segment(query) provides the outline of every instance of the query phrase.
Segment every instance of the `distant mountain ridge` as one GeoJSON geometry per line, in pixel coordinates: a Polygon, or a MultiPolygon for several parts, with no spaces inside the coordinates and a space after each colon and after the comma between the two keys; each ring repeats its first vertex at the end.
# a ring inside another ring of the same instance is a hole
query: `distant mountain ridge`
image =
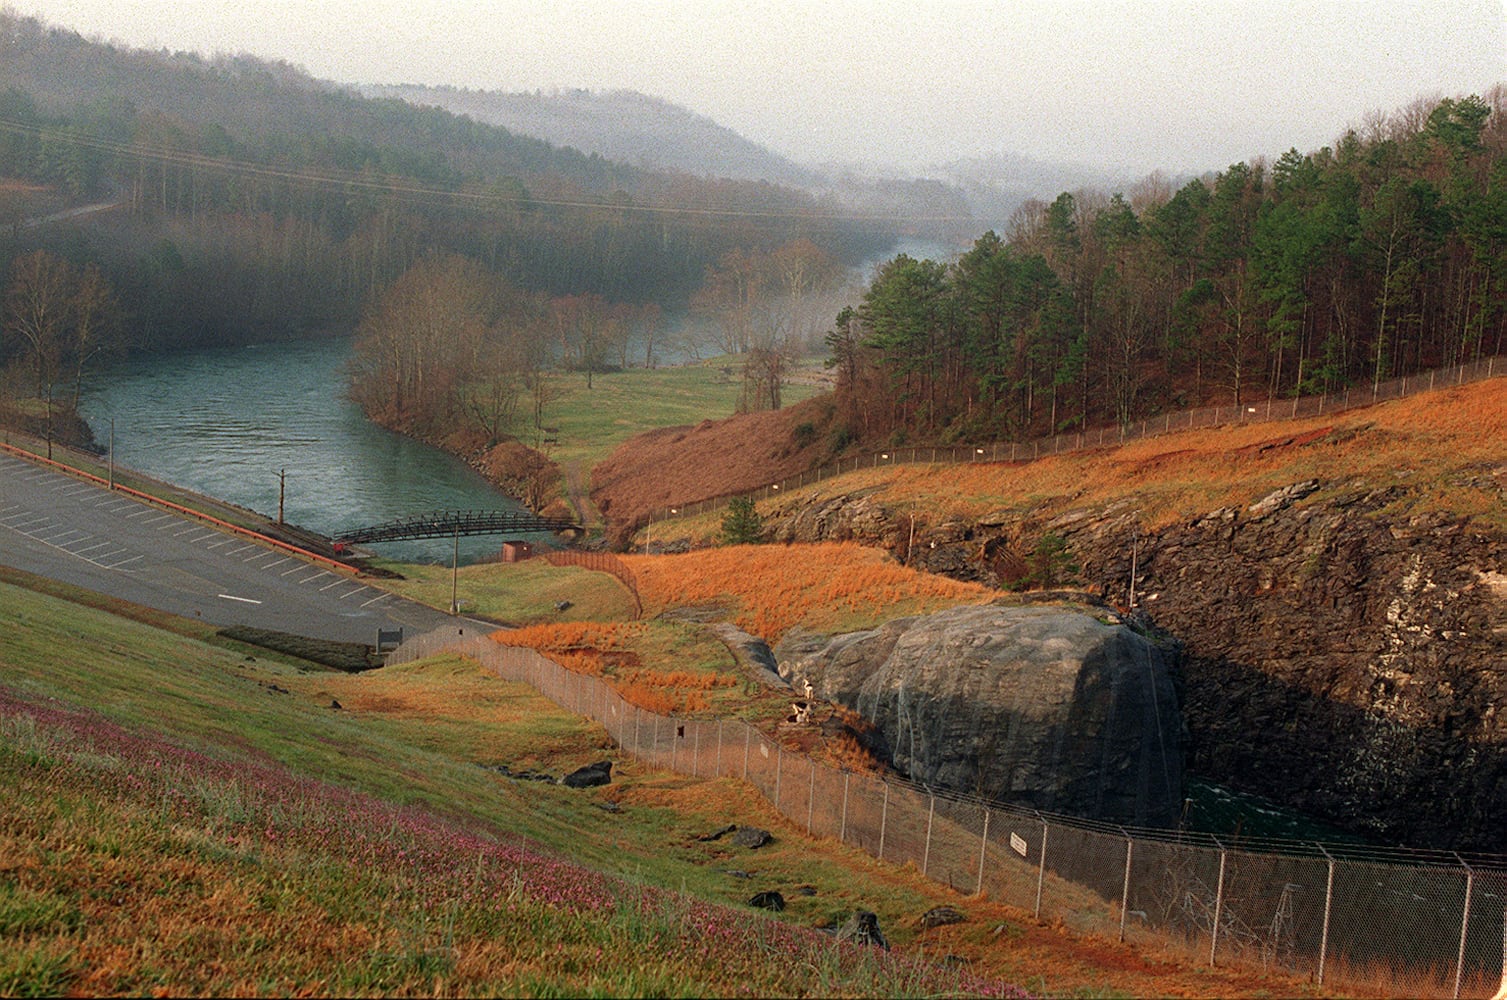
{"type": "Polygon", "coordinates": [[[811,189],[828,183],[820,173],[798,165],[704,116],[659,98],[628,90],[595,92],[583,89],[525,92],[481,91],[447,86],[369,85],[358,88],[367,97],[397,98],[416,105],[430,105],[520,134],[642,168],[679,171],[696,175],[742,180],[759,180],[811,189]]]}
{"type": "MultiPolygon", "coordinates": [[[[681,172],[700,177],[767,182],[836,196],[854,209],[883,214],[968,218],[959,235],[972,238],[985,228],[1002,228],[1016,207],[1032,197],[1048,201],[1064,191],[1126,183],[1086,165],[1041,161],[1009,153],[939,165],[923,177],[830,164],[814,167],[795,163],[708,117],[661,98],[626,89],[599,92],[578,88],[551,91],[511,92],[408,84],[404,85],[364,85],[356,89],[364,96],[402,100],[410,104],[437,108],[525,136],[641,169],[681,172]]],[[[939,236],[936,226],[926,230],[939,236]]]]}

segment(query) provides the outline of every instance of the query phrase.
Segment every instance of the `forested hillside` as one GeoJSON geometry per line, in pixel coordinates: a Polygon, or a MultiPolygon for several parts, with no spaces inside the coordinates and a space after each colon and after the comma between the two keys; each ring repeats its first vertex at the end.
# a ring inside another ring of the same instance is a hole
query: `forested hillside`
{"type": "Polygon", "coordinates": [[[72,201],[116,201],[121,208],[84,232],[21,227],[28,210],[12,190],[0,190],[0,262],[43,248],[79,267],[95,263],[121,298],[125,330],[147,346],[257,339],[354,324],[373,296],[433,249],[463,255],[514,286],[550,296],[595,295],[608,302],[681,308],[700,287],[706,269],[731,252],[769,251],[803,237],[840,260],[855,262],[888,246],[891,224],[852,222],[807,193],[763,183],[716,181],[646,171],[517,135],[433,108],[368,99],[285,65],[242,56],[213,57],[122,49],[5,12],[0,15],[0,177],[51,187],[72,201]]]}
{"type": "Polygon", "coordinates": [[[953,265],[900,256],[883,267],[857,309],[845,312],[828,338],[840,377],[842,438],[976,440],[1024,436],[1134,419],[1214,401],[1237,403],[1332,390],[1501,353],[1507,346],[1507,88],[1488,95],[1418,102],[1320,150],[1239,164],[1176,189],[1152,181],[1112,197],[1085,190],[1022,205],[1003,234],[986,233],[953,265]]]}

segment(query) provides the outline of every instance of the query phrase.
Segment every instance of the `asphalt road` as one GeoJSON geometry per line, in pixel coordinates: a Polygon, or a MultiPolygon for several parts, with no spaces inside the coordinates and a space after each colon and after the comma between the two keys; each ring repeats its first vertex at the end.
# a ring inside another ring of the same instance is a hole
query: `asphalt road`
{"type": "Polygon", "coordinates": [[[199,521],[0,452],[0,563],[142,605],[221,626],[241,625],[336,641],[376,644],[377,630],[403,627],[405,637],[468,624],[432,608],[405,600],[369,582],[199,521]]]}

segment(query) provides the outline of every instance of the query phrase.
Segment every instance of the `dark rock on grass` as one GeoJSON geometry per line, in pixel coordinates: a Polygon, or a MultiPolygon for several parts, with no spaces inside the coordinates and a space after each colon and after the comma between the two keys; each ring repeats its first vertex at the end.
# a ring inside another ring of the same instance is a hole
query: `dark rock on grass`
{"type": "Polygon", "coordinates": [[[773,838],[767,830],[753,827],[739,827],[733,835],[733,842],[737,845],[751,849],[756,849],[770,842],[773,838]]]}
{"type": "Polygon", "coordinates": [[[772,890],[768,890],[756,894],[748,900],[748,905],[777,912],[783,911],[785,907],[785,900],[780,892],[772,890]]]}
{"type": "Polygon", "coordinates": [[[870,911],[856,911],[837,932],[837,940],[848,940],[856,943],[877,946],[889,951],[889,946],[880,928],[877,915],[870,911]]]}
{"type": "Polygon", "coordinates": [[[736,824],[730,824],[711,833],[702,835],[697,838],[698,842],[710,842],[720,839],[724,836],[737,830],[736,824]]]}
{"type": "Polygon", "coordinates": [[[602,761],[582,767],[562,778],[560,783],[566,787],[581,788],[605,785],[610,783],[611,761],[602,761]]]}
{"type": "Polygon", "coordinates": [[[964,914],[954,908],[947,906],[939,906],[925,912],[920,918],[921,926],[929,928],[962,922],[966,920],[964,914]]]}
{"type": "Polygon", "coordinates": [[[536,771],[530,769],[519,772],[513,772],[506,764],[499,764],[492,769],[504,776],[515,780],[548,782],[552,783],[556,782],[556,778],[548,773],[536,771]]]}

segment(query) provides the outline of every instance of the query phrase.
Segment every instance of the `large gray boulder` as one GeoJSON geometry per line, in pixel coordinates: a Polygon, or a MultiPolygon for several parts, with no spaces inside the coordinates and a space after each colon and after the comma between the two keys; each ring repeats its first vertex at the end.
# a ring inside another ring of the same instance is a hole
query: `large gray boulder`
{"type": "Polygon", "coordinates": [[[776,650],[781,672],[798,689],[808,679],[820,698],[846,705],[874,724],[893,765],[917,782],[1050,811],[1139,826],[1172,826],[1178,817],[1182,799],[1181,725],[1171,654],[1129,628],[1076,608],[973,606],[892,621],[877,629],[822,639],[796,636],[776,650]]]}

